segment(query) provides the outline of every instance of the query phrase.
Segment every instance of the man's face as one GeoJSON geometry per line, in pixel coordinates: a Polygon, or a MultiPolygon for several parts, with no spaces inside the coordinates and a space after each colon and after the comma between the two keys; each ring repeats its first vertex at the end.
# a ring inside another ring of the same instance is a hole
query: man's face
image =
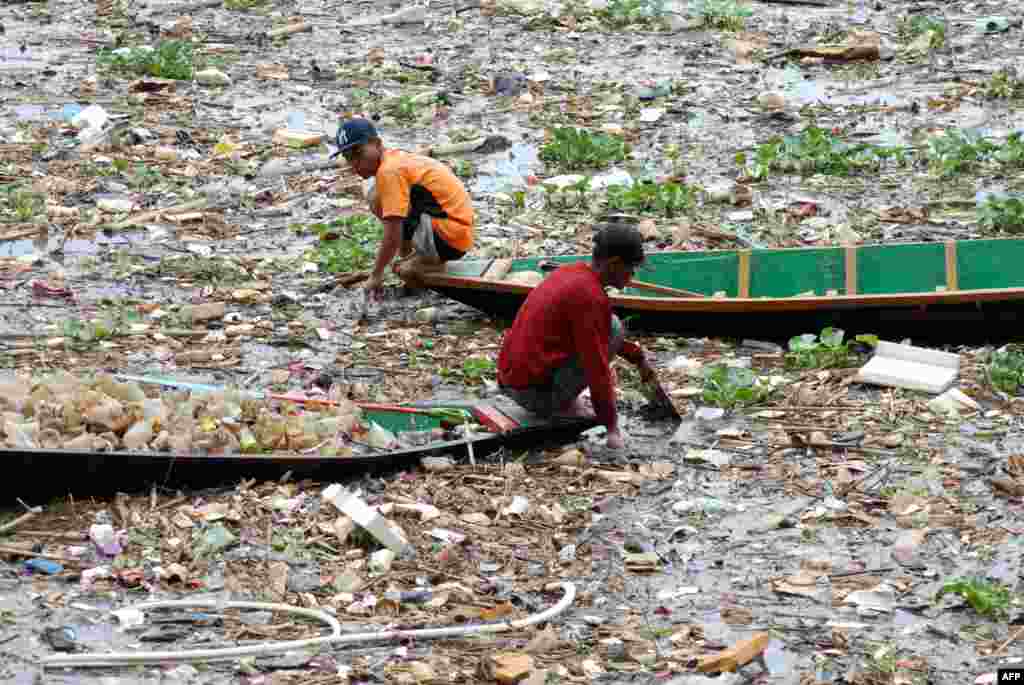
{"type": "Polygon", "coordinates": [[[609,260],[609,284],[620,290],[626,287],[632,279],[639,265],[634,263],[625,262],[621,257],[614,257],[609,260]]]}
{"type": "Polygon", "coordinates": [[[363,179],[367,179],[375,176],[380,163],[381,151],[381,147],[380,143],[376,141],[356,146],[342,153],[352,170],[363,179]]]}

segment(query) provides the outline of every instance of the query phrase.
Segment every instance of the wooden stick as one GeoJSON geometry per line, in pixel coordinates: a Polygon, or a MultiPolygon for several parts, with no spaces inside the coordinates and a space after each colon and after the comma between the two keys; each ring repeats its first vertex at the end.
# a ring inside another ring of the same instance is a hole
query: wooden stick
{"type": "Polygon", "coordinates": [[[203,9],[220,7],[223,3],[223,0],[202,0],[199,2],[191,4],[169,5],[165,7],[158,6],[154,8],[154,13],[169,13],[190,14],[199,10],[203,9]]]}
{"type": "Polygon", "coordinates": [[[52,560],[72,565],[82,565],[84,561],[59,555],[33,552],[31,549],[26,549],[14,547],[0,546],[0,554],[14,555],[52,560]]]}
{"type": "Polygon", "coordinates": [[[5,534],[27,521],[33,518],[38,514],[34,511],[30,511],[12,521],[0,526],[0,534],[5,534]]]}
{"type": "Polygon", "coordinates": [[[998,655],[1006,649],[1006,648],[1023,634],[1024,634],[1024,627],[1021,627],[1012,635],[1000,646],[989,656],[994,656],[998,655]]]}
{"type": "Polygon", "coordinates": [[[87,533],[65,532],[45,531],[23,530],[21,531],[15,531],[13,535],[35,538],[45,538],[73,542],[84,542],[89,540],[87,533]]]}
{"type": "Polygon", "coordinates": [[[148,222],[158,218],[161,214],[169,214],[182,213],[206,207],[207,201],[206,197],[190,202],[174,206],[157,209],[145,212],[116,223],[105,226],[103,227],[113,230],[120,229],[139,224],[148,222]]]}
{"type": "Polygon", "coordinates": [[[687,290],[668,287],[636,280],[631,280],[627,287],[647,290],[664,294],[673,295],[677,297],[682,297],[691,298],[695,297],[700,298],[706,298],[707,296],[701,293],[687,290]]]}
{"type": "Polygon", "coordinates": [[[303,22],[293,24],[280,28],[268,31],[266,35],[268,38],[273,39],[277,38],[305,32],[311,32],[314,25],[303,22]]]}
{"type": "Polygon", "coordinates": [[[767,633],[758,633],[748,640],[738,643],[733,647],[713,655],[702,658],[698,665],[698,671],[702,673],[735,672],[750,662],[762,655],[768,644],[771,636],[767,633]]]}

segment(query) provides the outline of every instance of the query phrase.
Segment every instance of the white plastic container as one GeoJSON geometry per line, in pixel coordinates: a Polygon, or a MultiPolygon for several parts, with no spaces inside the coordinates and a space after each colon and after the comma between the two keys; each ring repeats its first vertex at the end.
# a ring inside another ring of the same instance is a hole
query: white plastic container
{"type": "Polygon", "coordinates": [[[333,484],[323,491],[322,495],[323,499],[330,501],[340,512],[348,516],[357,524],[368,531],[379,542],[399,556],[406,557],[415,555],[415,548],[409,544],[388,522],[380,513],[366,504],[362,499],[339,484],[333,484]]]}

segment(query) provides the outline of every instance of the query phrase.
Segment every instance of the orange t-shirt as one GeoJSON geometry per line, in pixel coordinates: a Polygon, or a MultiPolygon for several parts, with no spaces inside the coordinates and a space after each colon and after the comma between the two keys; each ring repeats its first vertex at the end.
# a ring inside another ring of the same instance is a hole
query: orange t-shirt
{"type": "Polygon", "coordinates": [[[418,224],[420,215],[426,213],[431,216],[435,230],[455,249],[464,252],[471,248],[474,240],[474,213],[469,195],[460,180],[442,163],[431,158],[394,149],[385,149],[376,176],[376,192],[381,208],[381,216],[385,219],[402,218],[410,231],[418,224]]]}

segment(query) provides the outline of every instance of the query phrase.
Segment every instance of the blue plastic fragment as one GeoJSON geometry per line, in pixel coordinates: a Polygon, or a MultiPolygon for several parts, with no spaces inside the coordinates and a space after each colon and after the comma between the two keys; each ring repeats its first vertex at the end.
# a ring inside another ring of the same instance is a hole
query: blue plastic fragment
{"type": "Polygon", "coordinates": [[[38,558],[34,558],[25,562],[25,568],[34,571],[50,575],[54,575],[59,573],[64,570],[63,564],[50,560],[38,558]]]}

